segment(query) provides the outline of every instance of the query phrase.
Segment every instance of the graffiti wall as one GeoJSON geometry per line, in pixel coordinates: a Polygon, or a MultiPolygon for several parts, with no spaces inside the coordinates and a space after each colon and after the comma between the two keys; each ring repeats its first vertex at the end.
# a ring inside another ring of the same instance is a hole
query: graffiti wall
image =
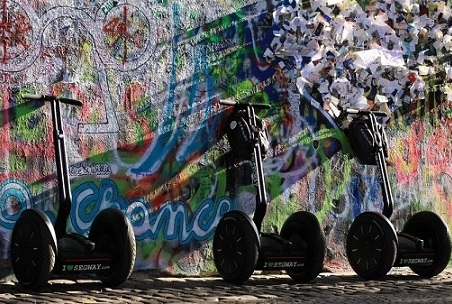
{"type": "MultiPolygon", "coordinates": [[[[381,210],[381,196],[376,168],[359,164],[350,153],[350,147],[338,123],[323,106],[304,99],[291,86],[289,70],[264,55],[274,40],[274,11],[282,5],[277,1],[209,1],[201,3],[189,0],[174,1],[0,0],[0,73],[1,79],[0,138],[0,259],[8,261],[10,233],[21,211],[28,208],[41,208],[54,222],[58,208],[58,196],[50,107],[22,99],[24,93],[52,94],[80,99],[84,105],[80,108],[64,106],[63,113],[73,201],[68,230],[86,235],[96,214],[106,207],[120,208],[132,222],[137,243],[137,269],[154,269],[180,274],[197,275],[215,271],[212,260],[211,242],[216,225],[223,214],[232,209],[240,209],[251,215],[254,211],[255,193],[248,161],[237,162],[233,156],[225,132],[231,110],[218,104],[223,99],[271,104],[271,108],[257,113],[266,120],[271,147],[264,161],[268,197],[272,199],[263,226],[267,231],[280,227],[288,215],[297,210],[308,210],[317,215],[328,237],[328,267],[345,267],[344,240],[351,221],[363,210],[381,210]]],[[[452,167],[451,163],[452,105],[443,95],[428,91],[425,98],[413,100],[395,108],[387,126],[390,146],[390,177],[396,202],[393,222],[402,226],[410,214],[420,209],[431,209],[441,214],[448,223],[452,223],[452,167]]]]}

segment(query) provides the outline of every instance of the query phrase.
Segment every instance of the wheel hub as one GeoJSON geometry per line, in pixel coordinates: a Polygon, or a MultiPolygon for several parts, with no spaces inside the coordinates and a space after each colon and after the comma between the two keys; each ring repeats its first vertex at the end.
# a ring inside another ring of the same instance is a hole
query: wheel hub
{"type": "Polygon", "coordinates": [[[352,252],[354,255],[358,266],[368,270],[378,265],[378,262],[381,256],[381,253],[383,249],[380,239],[381,237],[378,227],[371,224],[364,224],[357,228],[352,237],[353,239],[352,252]]]}

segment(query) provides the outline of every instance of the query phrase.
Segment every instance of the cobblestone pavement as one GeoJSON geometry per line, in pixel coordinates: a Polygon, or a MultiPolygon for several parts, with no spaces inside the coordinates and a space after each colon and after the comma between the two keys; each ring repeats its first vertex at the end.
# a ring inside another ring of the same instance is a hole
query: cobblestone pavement
{"type": "Polygon", "coordinates": [[[131,278],[118,288],[104,288],[99,281],[92,279],[80,279],[76,281],[64,279],[52,279],[39,293],[26,290],[16,283],[13,276],[5,278],[0,284],[0,303],[213,303],[217,302],[228,303],[330,303],[338,304],[367,303],[452,303],[452,268],[448,268],[441,274],[431,279],[420,278],[408,270],[397,269],[393,270],[381,281],[366,281],[351,273],[323,273],[317,278],[308,284],[300,284],[293,282],[287,275],[262,275],[256,274],[242,286],[228,284],[218,277],[194,278],[156,277],[146,272],[138,271],[134,272],[131,278]]]}

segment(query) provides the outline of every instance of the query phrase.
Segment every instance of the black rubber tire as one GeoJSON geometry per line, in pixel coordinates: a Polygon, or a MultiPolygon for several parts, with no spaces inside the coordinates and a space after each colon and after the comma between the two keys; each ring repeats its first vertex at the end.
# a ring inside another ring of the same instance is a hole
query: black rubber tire
{"type": "Polygon", "coordinates": [[[346,248],[346,252],[348,260],[353,270],[361,277],[367,279],[380,279],[384,277],[394,265],[397,253],[397,246],[398,240],[397,235],[393,226],[385,216],[379,213],[373,212],[364,212],[357,217],[352,224],[347,235],[346,248]]]}
{"type": "Polygon", "coordinates": [[[326,243],[323,231],[316,217],[311,213],[303,211],[299,211],[289,216],[282,226],[280,236],[285,239],[292,242],[293,249],[308,253],[307,254],[305,262],[305,267],[300,271],[287,269],[286,272],[294,281],[305,283],[310,281],[316,278],[322,270],[326,253],[326,243]]]}
{"type": "Polygon", "coordinates": [[[213,240],[213,252],[214,262],[218,272],[226,282],[240,285],[250,278],[255,269],[259,254],[260,242],[258,231],[254,223],[245,213],[238,211],[230,211],[223,216],[216,227],[213,240]]]}
{"type": "Polygon", "coordinates": [[[89,239],[95,243],[95,252],[107,252],[113,254],[113,260],[111,269],[107,271],[96,274],[105,286],[112,287],[118,286],[128,279],[132,273],[135,262],[136,254],[136,243],[132,226],[130,222],[123,212],[118,209],[113,208],[109,208],[101,211],[95,218],[92,224],[89,234],[89,239]]]}
{"type": "Polygon", "coordinates": [[[424,248],[429,248],[434,250],[435,254],[432,265],[425,266],[419,265],[411,265],[410,268],[417,274],[424,277],[432,277],[437,275],[443,271],[447,266],[451,257],[451,238],[449,229],[441,217],[435,213],[430,211],[422,211],[415,214],[408,220],[403,229],[402,232],[419,238],[424,240],[424,248]]]}
{"type": "Polygon", "coordinates": [[[11,261],[13,270],[17,280],[24,288],[35,290],[39,290],[43,285],[47,283],[54,266],[57,252],[56,245],[56,236],[52,225],[49,219],[45,213],[39,210],[33,210],[29,209],[23,211],[14,226],[11,237],[11,261]]]}

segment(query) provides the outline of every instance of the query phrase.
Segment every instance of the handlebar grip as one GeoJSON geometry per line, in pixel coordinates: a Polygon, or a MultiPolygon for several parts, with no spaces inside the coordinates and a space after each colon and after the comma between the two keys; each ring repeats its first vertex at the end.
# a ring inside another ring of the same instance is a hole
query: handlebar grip
{"type": "Polygon", "coordinates": [[[83,104],[80,100],[69,98],[62,97],[57,99],[61,100],[60,101],[66,104],[72,105],[75,106],[82,106],[83,104]]]}
{"type": "Polygon", "coordinates": [[[242,103],[231,100],[220,100],[220,104],[228,106],[241,107],[241,108],[252,107],[256,109],[270,109],[271,107],[271,105],[262,103],[242,103]]]}
{"type": "Polygon", "coordinates": [[[37,94],[23,94],[22,97],[23,99],[36,100],[44,100],[43,95],[37,94]]]}
{"type": "Polygon", "coordinates": [[[238,103],[236,101],[228,100],[220,100],[220,102],[219,103],[223,105],[230,106],[234,106],[238,103]]]}
{"type": "Polygon", "coordinates": [[[270,109],[271,107],[271,105],[267,104],[259,103],[255,103],[253,104],[249,104],[253,107],[257,109],[270,109]]]}
{"type": "Polygon", "coordinates": [[[346,109],[346,112],[350,114],[359,114],[360,112],[360,110],[356,109],[346,109]]]}

